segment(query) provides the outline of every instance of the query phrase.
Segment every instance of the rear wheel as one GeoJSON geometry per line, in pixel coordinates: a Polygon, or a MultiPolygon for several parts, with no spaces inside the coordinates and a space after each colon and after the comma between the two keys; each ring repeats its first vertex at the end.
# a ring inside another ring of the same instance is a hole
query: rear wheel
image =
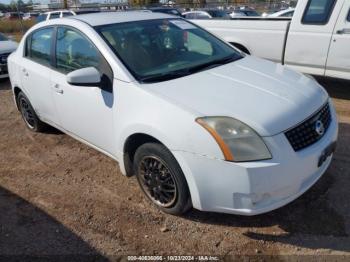
{"type": "Polygon", "coordinates": [[[175,215],[183,214],[191,208],[191,200],[186,180],[180,167],[170,151],[161,144],[153,143],[146,143],[137,149],[134,159],[134,170],[141,188],[147,197],[160,209],[164,212],[175,215]]]}
{"type": "Polygon", "coordinates": [[[31,130],[35,132],[39,132],[44,131],[47,127],[47,125],[40,120],[36,114],[36,113],[28,99],[23,92],[20,92],[17,97],[17,102],[23,119],[27,127],[31,130]]]}

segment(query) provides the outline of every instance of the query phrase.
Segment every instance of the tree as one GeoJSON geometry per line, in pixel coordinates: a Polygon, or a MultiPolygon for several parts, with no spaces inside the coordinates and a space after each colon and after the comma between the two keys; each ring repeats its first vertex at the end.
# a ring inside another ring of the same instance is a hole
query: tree
{"type": "Polygon", "coordinates": [[[9,5],[10,9],[13,11],[17,11],[17,7],[18,7],[18,11],[19,10],[25,6],[24,2],[21,0],[12,0],[9,5]]]}
{"type": "Polygon", "coordinates": [[[7,6],[4,4],[0,3],[0,11],[4,11],[3,12],[7,10],[7,6]]]}
{"type": "Polygon", "coordinates": [[[135,7],[136,6],[148,6],[157,5],[159,4],[159,0],[129,0],[129,3],[130,5],[135,7]]]}

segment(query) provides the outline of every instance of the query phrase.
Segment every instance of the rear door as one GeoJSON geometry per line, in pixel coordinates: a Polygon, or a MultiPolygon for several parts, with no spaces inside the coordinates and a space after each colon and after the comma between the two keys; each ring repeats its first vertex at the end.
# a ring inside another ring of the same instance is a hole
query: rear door
{"type": "Polygon", "coordinates": [[[26,39],[26,45],[24,57],[21,64],[21,80],[23,88],[28,96],[36,112],[42,120],[57,123],[57,117],[53,102],[51,91],[51,84],[50,80],[52,60],[51,52],[54,33],[54,27],[48,27],[46,28],[42,28],[35,31],[26,39]]]}
{"type": "Polygon", "coordinates": [[[51,75],[53,96],[60,122],[60,126],[70,133],[111,154],[115,152],[114,148],[113,115],[114,104],[115,104],[112,85],[113,77],[112,70],[107,62],[92,42],[83,34],[77,30],[70,27],[59,26],[57,30],[55,54],[55,70],[53,70],[51,75]],[[81,69],[87,67],[95,67],[101,74],[103,85],[102,87],[86,86],[78,86],[70,85],[66,79],[67,74],[75,70],[81,69]]]}
{"type": "Polygon", "coordinates": [[[345,1],[343,8],[340,14],[336,25],[334,29],[333,36],[328,56],[326,72],[327,76],[343,78],[344,79],[350,79],[350,1],[345,1]]]}
{"type": "Polygon", "coordinates": [[[286,64],[302,72],[311,74],[324,75],[326,66],[329,47],[332,39],[332,33],[338,17],[338,15],[342,8],[343,1],[331,0],[309,0],[305,1],[299,1],[297,10],[294,14],[287,40],[285,54],[285,64],[286,64]]]}

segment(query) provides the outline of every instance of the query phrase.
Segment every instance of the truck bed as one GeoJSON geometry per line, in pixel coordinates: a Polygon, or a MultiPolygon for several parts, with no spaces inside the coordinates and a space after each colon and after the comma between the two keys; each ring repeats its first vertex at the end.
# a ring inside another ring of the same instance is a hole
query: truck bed
{"type": "Polygon", "coordinates": [[[239,19],[227,20],[216,20],[212,19],[204,20],[191,20],[191,21],[218,36],[228,42],[233,43],[239,43],[238,47],[243,46],[243,51],[247,51],[251,54],[257,56],[271,60],[275,62],[281,62],[283,58],[284,49],[287,33],[291,19],[282,18],[237,18],[239,19]]]}

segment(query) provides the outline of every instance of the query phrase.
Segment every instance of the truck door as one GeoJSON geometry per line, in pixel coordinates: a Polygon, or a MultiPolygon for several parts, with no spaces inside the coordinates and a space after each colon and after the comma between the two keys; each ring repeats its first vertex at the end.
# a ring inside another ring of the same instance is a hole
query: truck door
{"type": "Polygon", "coordinates": [[[309,0],[307,1],[299,1],[296,11],[293,18],[287,40],[285,52],[285,64],[290,66],[299,71],[310,74],[324,75],[327,61],[327,57],[334,27],[336,23],[338,15],[342,8],[343,1],[331,0],[309,0]]]}
{"type": "Polygon", "coordinates": [[[350,1],[345,1],[343,8],[340,14],[336,25],[334,29],[333,36],[330,47],[328,57],[326,71],[326,76],[336,77],[346,79],[350,79],[350,17],[350,1]]]}

